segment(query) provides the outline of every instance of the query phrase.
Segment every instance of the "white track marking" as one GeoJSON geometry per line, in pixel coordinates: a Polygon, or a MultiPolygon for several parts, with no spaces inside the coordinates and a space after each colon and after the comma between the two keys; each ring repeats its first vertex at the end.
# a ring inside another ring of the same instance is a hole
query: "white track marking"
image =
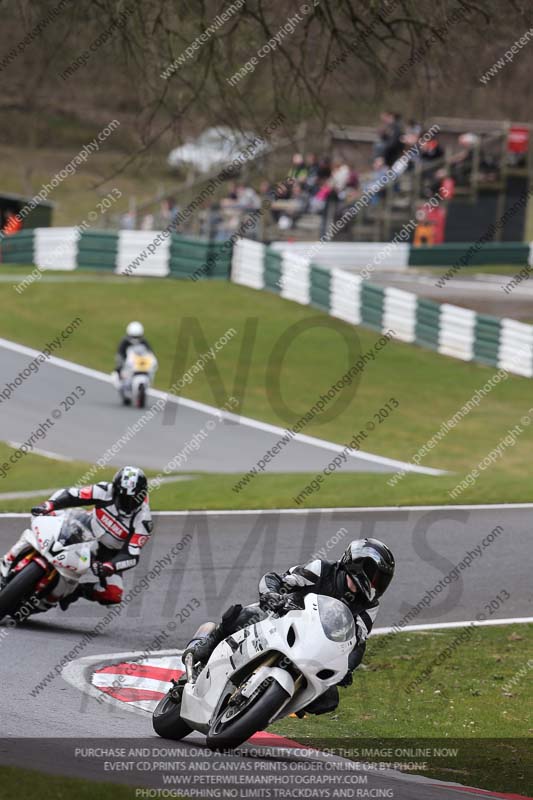
{"type": "MultiPolygon", "coordinates": [[[[75,460],[70,457],[50,451],[34,447],[33,447],[30,454],[36,454],[52,460],[56,460],[64,462],[72,462],[75,460]]],[[[6,444],[15,449],[19,449],[24,443],[20,442],[7,441],[6,444]]]]}
{"type": "MultiPolygon", "coordinates": [[[[31,497],[48,494],[49,495],[63,487],[54,487],[52,488],[47,488],[24,491],[19,491],[0,493],[0,501],[5,500],[31,497]]],[[[160,479],[160,484],[166,484],[191,480],[195,480],[199,477],[195,475],[171,475],[160,479]]]]}
{"type": "Polygon", "coordinates": [[[57,487],[53,488],[22,491],[6,492],[0,494],[0,501],[3,500],[15,499],[24,498],[29,498],[45,494],[49,496],[59,488],[57,487]]]}
{"type": "MultiPolygon", "coordinates": [[[[161,399],[176,403],[211,416],[221,417],[238,424],[281,436],[285,435],[286,429],[250,418],[237,415],[203,403],[174,395],[155,389],[150,389],[149,395],[161,399]]],[[[435,476],[451,474],[447,471],[434,468],[417,466],[409,463],[361,451],[350,450],[347,455],[358,460],[373,462],[411,472],[435,476]]],[[[46,361],[55,366],[108,383],[113,383],[112,377],[108,374],[51,355],[46,361]]],[[[293,440],[338,453],[345,451],[345,446],[307,435],[298,433],[293,436],[293,440]]],[[[0,337],[0,347],[35,358],[41,352],[0,337]]]]}
{"type": "MultiPolygon", "coordinates": [[[[294,514],[299,515],[316,513],[323,514],[352,513],[387,512],[394,513],[399,511],[450,510],[515,510],[526,509],[533,510],[533,503],[504,504],[458,505],[420,505],[365,507],[328,507],[301,509],[256,509],[216,510],[195,510],[153,511],[153,516],[184,516],[201,515],[216,516],[247,515],[276,514],[294,514]]],[[[16,512],[0,513],[0,518],[21,518],[28,517],[28,513],[16,512]]]]}
{"type": "Polygon", "coordinates": [[[471,625],[476,627],[495,626],[517,624],[525,624],[533,622],[533,617],[524,617],[522,618],[512,618],[484,620],[479,621],[475,620],[437,623],[431,623],[414,625],[405,627],[400,630],[390,627],[377,628],[372,630],[371,636],[380,635],[386,635],[390,633],[396,633],[452,629],[461,628],[471,625]]]}

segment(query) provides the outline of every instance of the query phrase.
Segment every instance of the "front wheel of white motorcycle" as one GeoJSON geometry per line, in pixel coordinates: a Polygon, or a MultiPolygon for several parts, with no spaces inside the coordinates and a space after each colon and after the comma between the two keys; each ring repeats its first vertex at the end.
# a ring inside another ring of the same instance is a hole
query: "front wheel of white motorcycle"
{"type": "Polygon", "coordinates": [[[174,698],[175,689],[171,689],[159,703],[153,713],[152,721],[154,730],[157,734],[163,738],[175,740],[180,740],[189,734],[192,730],[188,724],[181,718],[181,703],[174,698]]]}
{"type": "Polygon", "coordinates": [[[274,679],[260,687],[250,698],[238,697],[235,701],[231,700],[218,715],[211,725],[207,737],[207,746],[213,750],[220,750],[237,747],[257,732],[265,729],[271,720],[286,702],[289,695],[274,679]]]}
{"type": "Polygon", "coordinates": [[[26,566],[9,581],[0,592],[0,620],[7,615],[13,615],[31,595],[37,584],[46,571],[41,566],[33,560],[26,566]]]}

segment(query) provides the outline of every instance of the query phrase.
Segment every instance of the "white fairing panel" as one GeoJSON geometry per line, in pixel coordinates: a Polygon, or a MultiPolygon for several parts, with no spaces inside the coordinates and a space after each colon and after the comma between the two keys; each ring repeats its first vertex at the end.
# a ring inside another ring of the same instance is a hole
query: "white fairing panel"
{"type": "Polygon", "coordinates": [[[196,682],[185,684],[180,714],[193,728],[205,733],[225,698],[239,685],[245,696],[267,678],[277,681],[291,697],[278,716],[282,717],[304,707],[328,688],[342,679],[348,670],[348,657],[356,643],[355,627],[349,609],[338,600],[318,596],[310,593],[305,598],[305,609],[291,611],[280,618],[271,615],[233,634],[216,647],[206,667],[200,674],[196,682]],[[275,666],[268,665],[269,654],[281,654],[291,666],[291,673],[282,667],[283,661],[275,666]],[[230,680],[238,670],[244,670],[252,662],[256,662],[256,667],[243,685],[242,677],[237,676],[235,683],[230,680]],[[326,615],[331,619],[343,620],[343,625],[338,626],[338,635],[327,626],[326,615]],[[298,672],[305,678],[306,688],[301,689],[302,682],[292,677],[298,672]]]}

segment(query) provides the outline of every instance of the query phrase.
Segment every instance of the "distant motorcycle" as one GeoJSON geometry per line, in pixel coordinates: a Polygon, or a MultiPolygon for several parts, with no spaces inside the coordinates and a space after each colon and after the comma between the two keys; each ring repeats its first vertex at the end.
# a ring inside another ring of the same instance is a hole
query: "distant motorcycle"
{"type": "Polygon", "coordinates": [[[145,408],[146,396],[151,385],[158,367],[156,356],[142,344],[136,344],[128,348],[125,362],[121,370],[121,376],[118,383],[118,389],[124,405],[134,404],[137,408],[145,408]]]}
{"type": "Polygon", "coordinates": [[[81,583],[97,583],[99,579],[95,577],[91,569],[92,560],[97,550],[98,542],[91,530],[89,513],[77,509],[63,514],[32,517],[31,526],[22,533],[27,546],[0,577],[0,620],[8,615],[20,624],[33,614],[48,610],[53,606],[47,599],[53,591],[56,597],[68,596],[81,583]]]}
{"type": "MultiPolygon", "coordinates": [[[[161,737],[178,740],[195,730],[207,735],[207,747],[216,750],[236,747],[273,722],[303,709],[330,687],[338,683],[347,674],[349,657],[356,641],[354,617],[345,604],[335,598],[309,593],[301,601],[302,607],[296,609],[290,600],[286,613],[262,611],[258,606],[253,623],[230,635],[217,646],[205,666],[192,664],[192,653],[186,656],[186,678],[176,682],[153,712],[153,728],[161,737]]],[[[195,634],[208,632],[209,622],[195,634]]]]}

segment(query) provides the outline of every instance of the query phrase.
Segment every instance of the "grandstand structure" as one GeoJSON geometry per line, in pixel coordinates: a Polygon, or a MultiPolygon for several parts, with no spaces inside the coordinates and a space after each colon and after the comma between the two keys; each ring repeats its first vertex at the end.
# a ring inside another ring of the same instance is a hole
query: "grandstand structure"
{"type": "MultiPolygon", "coordinates": [[[[444,242],[466,242],[478,239],[492,223],[504,218],[505,225],[495,227],[492,242],[518,242],[532,239],[533,229],[529,229],[527,204],[523,204],[514,214],[507,213],[533,186],[530,127],[528,123],[474,119],[434,117],[426,121],[425,128],[437,127],[439,140],[445,150],[442,158],[428,163],[415,158],[409,169],[390,182],[379,195],[379,201],[371,204],[332,238],[337,241],[389,241],[412,220],[417,218],[417,211],[430,192],[431,178],[437,171],[455,175],[453,199],[441,203],[446,212],[444,242]],[[460,139],[466,134],[472,137],[471,153],[462,165],[460,139]]],[[[283,138],[273,142],[270,151],[247,163],[235,177],[250,184],[259,184],[267,175],[270,180],[281,181],[286,175],[291,155],[297,146],[302,152],[321,151],[350,162],[361,177],[368,173],[376,138],[376,126],[350,126],[330,125],[320,139],[304,129],[294,142],[283,138]]],[[[173,195],[182,209],[205,192],[205,201],[179,230],[185,234],[221,240],[239,231],[255,208],[226,208],[220,202],[226,187],[219,185],[214,193],[204,191],[220,172],[216,168],[201,176],[188,175],[187,181],[165,185],[149,202],[139,205],[132,197],[131,210],[135,228],[140,228],[148,216],[156,230],[166,226],[160,208],[166,196],[173,195]]],[[[291,200],[270,200],[262,196],[260,209],[253,226],[247,226],[245,237],[267,242],[285,238],[298,241],[311,241],[320,238],[332,223],[338,210],[333,208],[322,214],[305,212],[299,215],[294,226],[287,230],[280,230],[271,212],[290,210],[291,200]]],[[[110,215],[107,221],[111,227],[119,228],[119,219],[110,215]]],[[[422,237],[420,243],[431,244],[431,238],[422,237]]]]}

